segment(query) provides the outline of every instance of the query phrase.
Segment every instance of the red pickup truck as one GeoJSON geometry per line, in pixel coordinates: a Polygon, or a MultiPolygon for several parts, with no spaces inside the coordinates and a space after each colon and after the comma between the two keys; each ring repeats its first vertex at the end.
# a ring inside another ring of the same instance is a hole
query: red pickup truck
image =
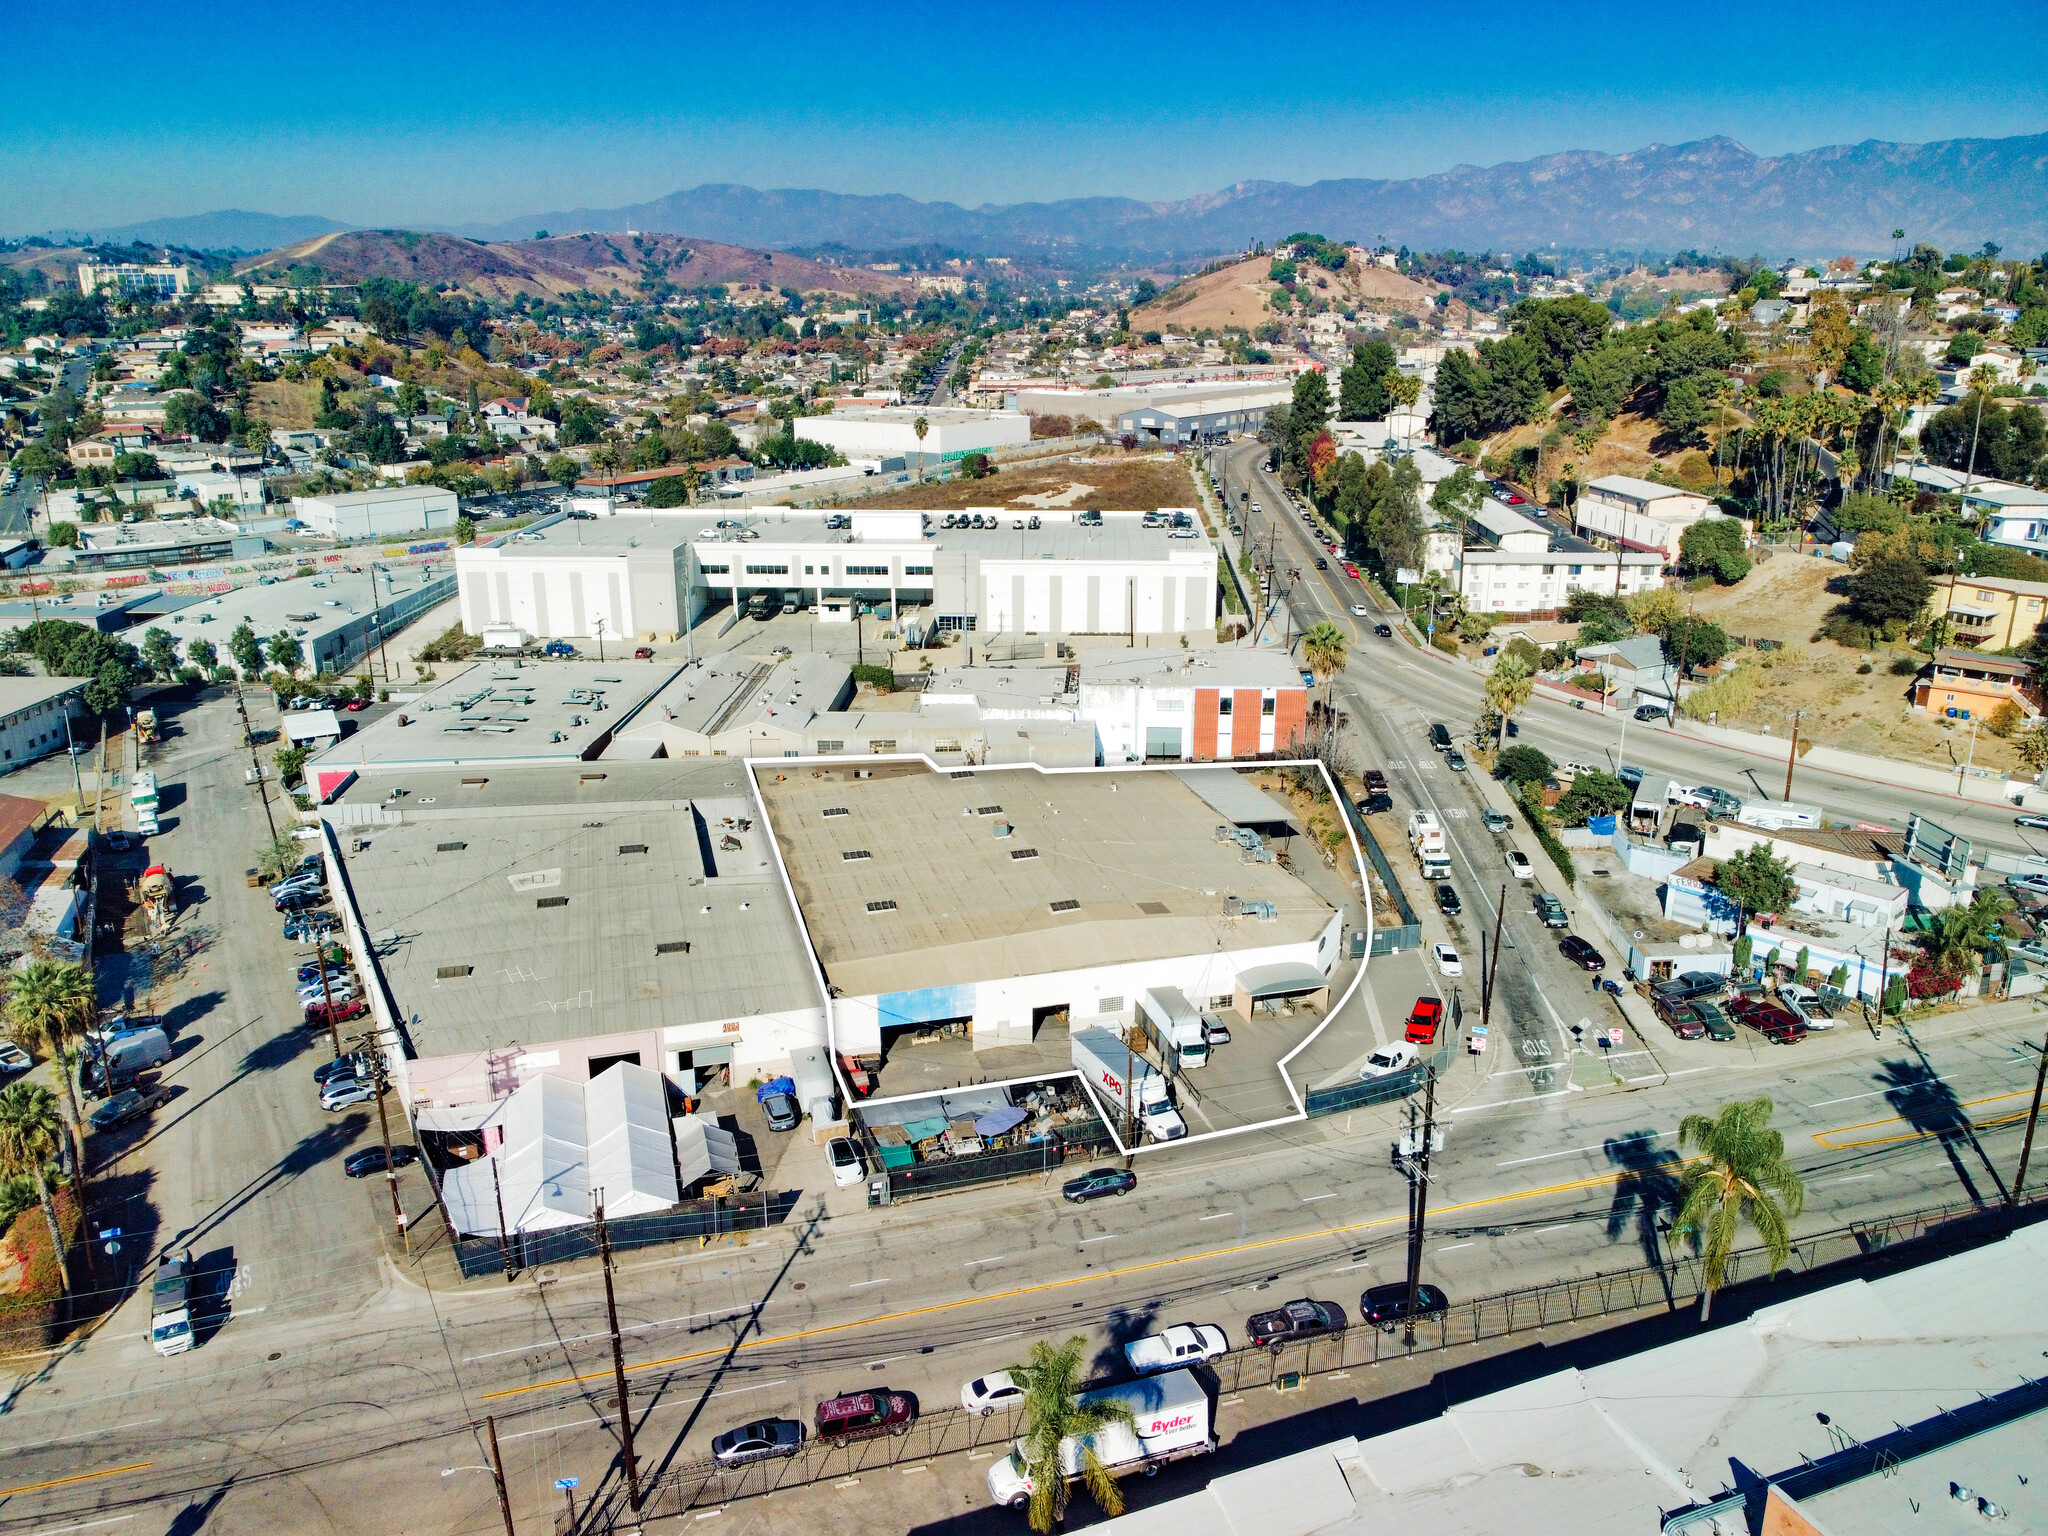
{"type": "Polygon", "coordinates": [[[1805,1022],[1787,1010],[1773,1003],[1750,997],[1738,996],[1727,1001],[1724,1012],[1741,1024],[1754,1029],[1775,1043],[1795,1043],[1807,1036],[1808,1028],[1805,1022]]]}
{"type": "Polygon", "coordinates": [[[1430,1045],[1435,1043],[1439,1027],[1444,1017],[1444,1005],[1440,998],[1430,996],[1418,997],[1406,1023],[1405,1038],[1409,1042],[1419,1045],[1430,1045]]]}

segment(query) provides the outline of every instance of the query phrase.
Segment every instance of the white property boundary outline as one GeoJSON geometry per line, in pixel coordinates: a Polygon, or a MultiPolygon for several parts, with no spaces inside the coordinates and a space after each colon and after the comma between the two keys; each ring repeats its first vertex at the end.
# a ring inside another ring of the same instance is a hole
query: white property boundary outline
{"type": "MultiPolygon", "coordinates": [[[[741,759],[774,851],[777,871],[802,937],[826,1020],[829,1064],[849,1114],[857,1102],[878,1106],[932,1097],[930,1093],[906,1094],[865,1101],[856,1100],[840,1066],[834,1000],[817,955],[806,916],[796,898],[761,782],[761,770],[822,767],[851,770],[879,764],[918,763],[937,776],[967,771],[975,776],[1033,770],[1043,776],[1171,772],[1190,767],[1238,769],[1299,768],[1312,765],[1321,775],[1338,813],[1359,876],[1367,945],[1352,982],[1314,1030],[1275,1064],[1295,1110],[1294,1114],[1164,1142],[1125,1144],[1118,1134],[1114,1119],[1080,1073],[1071,1068],[977,1085],[996,1089],[1071,1075],[1082,1084],[1120,1156],[1130,1156],[1302,1123],[1308,1119],[1302,1094],[1287,1065],[1315,1041],[1356,994],[1369,966],[1374,928],[1370,875],[1340,788],[1321,759],[1261,759],[1253,762],[1130,764],[1055,769],[1035,762],[959,767],[938,764],[926,753],[902,753],[864,756],[838,755],[741,759]]],[[[1349,924],[1339,924],[1340,945],[1349,924]]]]}

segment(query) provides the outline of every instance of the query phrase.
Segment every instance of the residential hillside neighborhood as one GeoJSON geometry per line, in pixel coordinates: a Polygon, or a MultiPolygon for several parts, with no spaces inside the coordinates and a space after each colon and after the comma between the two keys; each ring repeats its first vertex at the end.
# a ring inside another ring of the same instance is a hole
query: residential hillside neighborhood
{"type": "MultiPolygon", "coordinates": [[[[420,1530],[590,1535],[768,1523],[826,1530],[1166,1532],[1880,1530],[1917,1518],[2048,1524],[2027,1456],[2040,1434],[2040,1178],[2030,1170],[2048,1043],[2048,259],[1899,230],[1753,254],[1525,239],[1475,251],[1347,223],[1166,239],[1308,197],[1248,183],[1224,201],[1125,209],[1128,240],[988,236],[1053,214],[731,188],[465,234],[238,213],[0,239],[0,1330],[9,1530],[354,1531],[420,1530]],[[883,218],[943,223],[913,240],[855,238],[883,218]],[[773,214],[820,238],[734,243],[773,214]],[[720,240],[655,226],[698,207],[720,240]]],[[[1813,169],[1708,144],[1698,155],[1763,178],[1813,169]]],[[[1610,156],[1555,177],[1645,174],[1610,156]]]]}

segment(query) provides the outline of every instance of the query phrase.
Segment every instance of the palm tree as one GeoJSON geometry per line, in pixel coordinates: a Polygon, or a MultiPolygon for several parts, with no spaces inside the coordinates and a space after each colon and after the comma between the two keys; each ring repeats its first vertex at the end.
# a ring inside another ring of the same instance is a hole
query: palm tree
{"type": "Polygon", "coordinates": [[[1924,938],[1931,967],[1945,977],[1966,976],[1987,948],[2011,902],[1995,888],[1979,889],[1968,906],[1952,906],[1933,913],[1924,938]]]}
{"type": "Polygon", "coordinates": [[[67,1045],[91,1028],[97,1017],[96,987],[90,974],[79,964],[36,959],[16,974],[4,1009],[13,1034],[30,1051],[59,1058],[71,1114],[70,1132],[78,1168],[83,1168],[82,1128],[84,1111],[78,1100],[75,1075],[65,1067],[67,1045]]]}
{"type": "Polygon", "coordinates": [[[919,456],[918,477],[921,484],[923,471],[923,465],[922,444],[926,437],[929,430],[928,419],[921,415],[913,423],[912,429],[919,443],[919,456]]]}
{"type": "Polygon", "coordinates": [[[61,1290],[68,1296],[69,1282],[64,1245],[49,1190],[47,1170],[58,1150],[61,1131],[52,1093],[39,1085],[19,1080],[0,1093],[0,1178],[28,1177],[32,1180],[48,1226],[56,1257],[61,1290]]]}
{"type": "Polygon", "coordinates": [[[1528,702],[1533,692],[1533,674],[1528,664],[1519,657],[1502,653],[1485,684],[1485,697],[1500,719],[1496,743],[1497,749],[1503,743],[1509,717],[1528,702]]]}
{"type": "Polygon", "coordinates": [[[1348,642],[1340,629],[1330,620],[1322,620],[1303,635],[1303,655],[1312,673],[1326,684],[1326,717],[1332,709],[1334,678],[1345,666],[1348,656],[1348,642]]]}
{"type": "Polygon", "coordinates": [[[1724,1268],[1742,1221],[1746,1218],[1762,1239],[1774,1273],[1790,1261],[1789,1223],[1803,1210],[1804,1185],[1784,1156],[1784,1136],[1768,1126],[1774,1104],[1766,1097],[1723,1105],[1715,1117],[1695,1113],[1684,1117],[1679,1128],[1679,1147],[1697,1144],[1705,1156],[1688,1164],[1682,1176],[1674,1236],[1692,1235],[1704,1261],[1705,1276],[1700,1317],[1703,1325],[1709,1318],[1713,1293],[1722,1285],[1724,1268]]]}
{"type": "Polygon", "coordinates": [[[1997,382],[1997,374],[1989,366],[1978,366],[1969,375],[1970,388],[1975,397],[1975,411],[1970,453],[1962,494],[1966,499],[1973,488],[1979,435],[1984,404],[1997,382]]]}
{"type": "Polygon", "coordinates": [[[1028,1517],[1031,1528],[1043,1534],[1063,1523],[1069,1492],[1062,1454],[1062,1443],[1072,1438],[1078,1445],[1080,1474],[1094,1500],[1106,1515],[1115,1517],[1124,1511],[1120,1490],[1087,1438],[1112,1424],[1134,1425],[1130,1407],[1115,1398],[1099,1398],[1083,1405],[1077,1398],[1087,1340],[1077,1334],[1057,1348],[1043,1341],[1033,1342],[1029,1364],[1010,1366],[1010,1375],[1024,1389],[1025,1432],[1021,1439],[1022,1459],[1031,1487],[1028,1517]]]}

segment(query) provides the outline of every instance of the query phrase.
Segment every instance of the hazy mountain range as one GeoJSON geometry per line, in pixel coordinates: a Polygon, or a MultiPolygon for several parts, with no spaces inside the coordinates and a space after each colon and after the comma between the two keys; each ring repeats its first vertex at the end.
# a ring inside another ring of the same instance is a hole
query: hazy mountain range
{"type": "MultiPolygon", "coordinates": [[[[1688,248],[1774,255],[1889,252],[1893,228],[1951,250],[1990,242],[2031,255],[2048,247],[2048,134],[1906,145],[1875,140],[1762,158],[1725,136],[1617,155],[1580,151],[1405,180],[1338,179],[1306,185],[1257,181],[1174,202],[1099,197],[971,208],[901,197],[706,185],[623,207],[553,210],[493,224],[449,225],[453,233],[484,239],[528,239],[537,232],[643,230],[773,249],[837,244],[861,252],[932,241],[979,253],[1197,256],[1233,250],[1301,230],[1370,243],[1520,251],[1549,245],[1671,252],[1688,248]]],[[[260,250],[347,226],[325,219],[225,212],[126,225],[101,236],[260,250]]]]}

